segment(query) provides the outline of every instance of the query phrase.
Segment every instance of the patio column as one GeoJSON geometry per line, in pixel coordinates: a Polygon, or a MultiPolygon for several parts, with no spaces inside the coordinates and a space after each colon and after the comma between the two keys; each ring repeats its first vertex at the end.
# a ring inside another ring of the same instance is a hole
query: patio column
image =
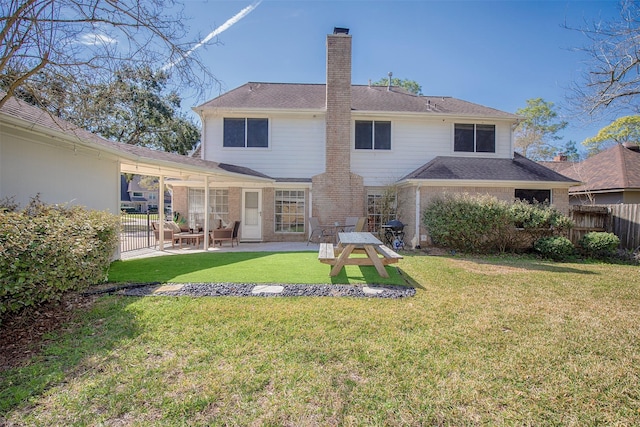
{"type": "Polygon", "coordinates": [[[165,222],[164,207],[164,176],[160,174],[159,178],[159,182],[158,186],[159,190],[158,203],[159,227],[159,234],[160,238],[158,239],[159,243],[158,249],[163,252],[164,248],[164,226],[165,222]]]}
{"type": "Polygon", "coordinates": [[[204,181],[205,192],[204,195],[204,222],[203,227],[204,239],[203,248],[206,252],[208,250],[209,238],[208,233],[210,228],[209,225],[209,208],[210,204],[209,197],[209,177],[205,174],[204,181]]]}

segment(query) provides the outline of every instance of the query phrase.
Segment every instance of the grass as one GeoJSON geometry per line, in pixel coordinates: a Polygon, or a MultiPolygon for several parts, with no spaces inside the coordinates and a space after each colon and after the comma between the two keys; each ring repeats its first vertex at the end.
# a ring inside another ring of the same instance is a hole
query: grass
{"type": "Polygon", "coordinates": [[[372,284],[401,285],[406,284],[395,267],[389,266],[385,267],[391,277],[387,279],[380,277],[373,266],[347,266],[335,277],[328,276],[332,266],[320,263],[317,259],[317,252],[286,252],[282,253],[264,252],[229,252],[225,253],[203,253],[119,261],[112,264],[109,274],[109,282],[157,282],[195,283],[210,282],[245,283],[324,284],[328,283],[341,284],[372,284]]]}
{"type": "MultiPolygon", "coordinates": [[[[639,425],[640,421],[640,272],[639,266],[543,262],[533,259],[406,256],[399,266],[418,286],[416,297],[397,300],[354,298],[241,298],[101,297],[95,306],[62,331],[25,367],[0,373],[0,411],[7,424],[28,425],[457,425],[639,425]]],[[[151,274],[153,263],[144,266],[151,274]]]]}

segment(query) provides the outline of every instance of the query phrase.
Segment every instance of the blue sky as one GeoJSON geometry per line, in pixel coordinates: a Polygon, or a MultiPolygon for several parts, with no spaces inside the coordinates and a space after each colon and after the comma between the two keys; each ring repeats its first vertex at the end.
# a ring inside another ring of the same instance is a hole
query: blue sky
{"type": "MultiPolygon", "coordinates": [[[[394,77],[416,80],[421,86],[425,95],[450,96],[513,113],[526,105],[526,100],[540,97],[555,104],[558,111],[571,125],[561,133],[563,143],[572,140],[580,143],[609,122],[588,123],[588,118],[571,116],[565,100],[572,82],[578,80],[585,70],[585,53],[575,49],[589,45],[588,39],[578,31],[566,30],[563,25],[576,28],[618,16],[618,1],[579,1],[565,0],[533,1],[503,0],[499,1],[461,0],[368,1],[362,0],[306,1],[264,0],[260,2],[243,1],[185,0],[185,15],[192,18],[185,22],[192,36],[204,37],[248,6],[258,4],[251,12],[217,36],[218,44],[209,43],[199,48],[198,53],[221,83],[222,93],[250,81],[304,83],[325,83],[326,36],[337,26],[349,28],[352,36],[352,84],[367,84],[369,80],[376,81],[392,72],[394,77]]],[[[212,87],[203,99],[184,98],[184,107],[191,107],[219,95],[220,87],[212,87]]]]}

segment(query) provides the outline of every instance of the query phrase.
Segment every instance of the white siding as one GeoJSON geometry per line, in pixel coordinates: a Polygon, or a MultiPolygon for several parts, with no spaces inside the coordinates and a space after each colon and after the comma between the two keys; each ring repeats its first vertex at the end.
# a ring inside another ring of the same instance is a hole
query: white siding
{"type": "MultiPolygon", "coordinates": [[[[496,153],[458,153],[453,151],[453,135],[454,123],[465,123],[490,124],[494,122],[435,118],[413,118],[391,119],[392,127],[392,150],[355,150],[355,120],[389,120],[388,118],[372,117],[354,115],[351,130],[351,171],[363,177],[365,186],[384,186],[396,181],[402,177],[439,156],[493,157],[512,158],[510,123],[496,122],[496,153]]],[[[309,178],[325,171],[325,129],[324,116],[285,116],[269,115],[270,134],[269,149],[233,148],[222,148],[222,117],[210,117],[205,120],[205,154],[207,160],[248,167],[272,177],[283,178],[309,178]]],[[[249,117],[261,117],[250,113],[249,117]]]]}
{"type": "Polygon", "coordinates": [[[39,192],[41,201],[51,204],[81,205],[91,209],[108,211],[112,213],[119,213],[119,165],[117,161],[98,156],[96,151],[90,152],[78,150],[75,154],[72,148],[49,145],[46,137],[18,131],[0,125],[0,198],[11,197],[23,207],[39,192]]]}
{"type": "MultiPolygon", "coordinates": [[[[271,177],[308,178],[325,171],[325,126],[324,117],[288,117],[270,116],[269,121],[269,148],[264,149],[256,148],[223,148],[223,119],[219,117],[206,119],[205,124],[205,155],[207,160],[223,163],[227,163],[247,167],[265,174],[271,177]]],[[[255,114],[248,117],[261,117],[255,114]]]]}
{"type": "MultiPolygon", "coordinates": [[[[511,148],[511,133],[509,124],[496,124],[496,153],[458,153],[453,151],[453,125],[463,121],[457,121],[437,119],[433,120],[392,120],[392,143],[391,150],[355,150],[352,142],[351,160],[352,171],[364,177],[364,186],[382,186],[391,184],[411,172],[439,156],[493,157],[508,158],[512,157],[511,148]]],[[[356,140],[354,128],[352,128],[352,141],[356,140]]],[[[361,118],[366,121],[372,118],[361,118]]]]}

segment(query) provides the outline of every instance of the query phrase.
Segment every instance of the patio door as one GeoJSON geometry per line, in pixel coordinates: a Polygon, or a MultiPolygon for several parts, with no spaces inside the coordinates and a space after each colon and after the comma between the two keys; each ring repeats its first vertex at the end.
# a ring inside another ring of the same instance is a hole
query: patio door
{"type": "Polygon", "coordinates": [[[262,190],[258,189],[243,189],[242,194],[242,211],[241,238],[244,240],[262,240],[262,230],[261,226],[262,222],[262,190]]]}

